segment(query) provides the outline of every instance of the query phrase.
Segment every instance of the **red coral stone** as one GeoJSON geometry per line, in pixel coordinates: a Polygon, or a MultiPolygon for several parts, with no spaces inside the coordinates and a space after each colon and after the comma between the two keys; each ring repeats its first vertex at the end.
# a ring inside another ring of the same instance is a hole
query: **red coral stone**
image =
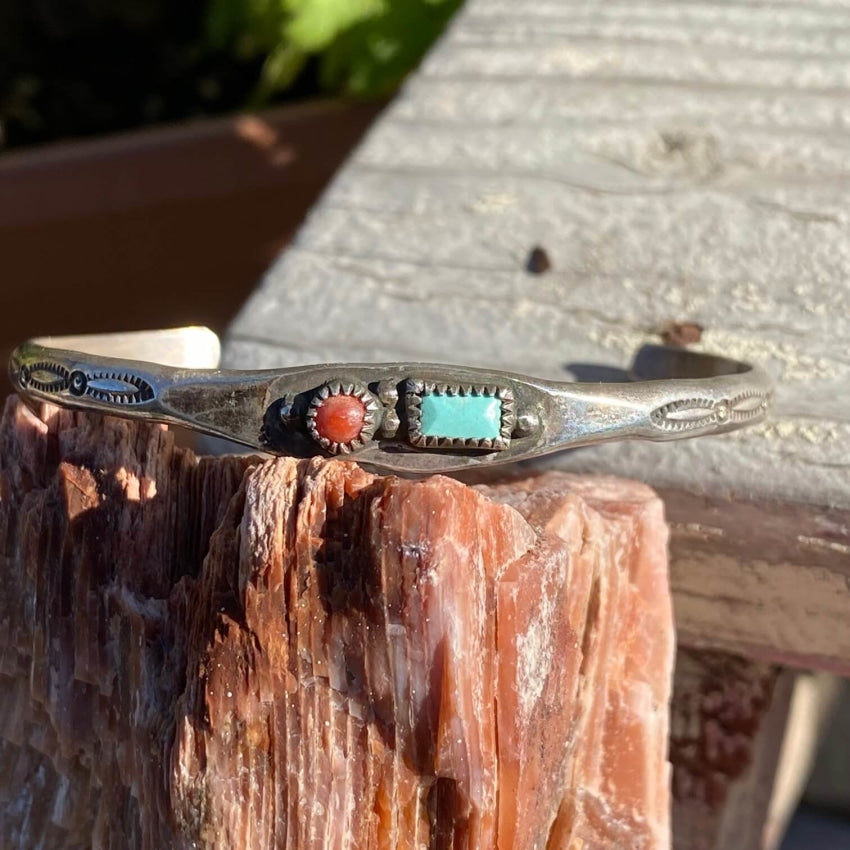
{"type": "Polygon", "coordinates": [[[317,409],[315,419],[315,428],[320,437],[335,443],[347,443],[358,437],[363,428],[366,416],[366,408],[364,402],[357,397],[346,395],[333,395],[323,401],[317,409]]]}

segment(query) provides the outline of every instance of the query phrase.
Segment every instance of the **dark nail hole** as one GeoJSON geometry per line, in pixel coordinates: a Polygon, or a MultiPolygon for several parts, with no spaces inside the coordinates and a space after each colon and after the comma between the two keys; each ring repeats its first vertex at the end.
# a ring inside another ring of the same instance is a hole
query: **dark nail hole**
{"type": "Polygon", "coordinates": [[[529,273],[537,275],[543,274],[551,269],[552,266],[550,258],[546,250],[542,247],[538,245],[532,248],[528,256],[526,263],[526,269],[529,273]]]}

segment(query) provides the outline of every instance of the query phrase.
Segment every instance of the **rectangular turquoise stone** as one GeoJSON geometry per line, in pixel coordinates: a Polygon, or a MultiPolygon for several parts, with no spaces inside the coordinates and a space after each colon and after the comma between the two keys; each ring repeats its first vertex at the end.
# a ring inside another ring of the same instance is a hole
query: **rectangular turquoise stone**
{"type": "Polygon", "coordinates": [[[501,400],[495,397],[427,394],[421,397],[421,408],[420,431],[423,436],[463,439],[487,439],[499,437],[501,428],[501,400]]]}

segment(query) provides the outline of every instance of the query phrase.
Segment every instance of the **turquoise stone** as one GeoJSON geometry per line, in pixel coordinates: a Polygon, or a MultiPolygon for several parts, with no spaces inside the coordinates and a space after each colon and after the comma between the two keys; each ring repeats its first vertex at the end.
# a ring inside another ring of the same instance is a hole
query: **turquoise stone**
{"type": "Polygon", "coordinates": [[[499,437],[501,426],[501,400],[495,397],[479,396],[466,396],[429,394],[421,396],[421,409],[420,430],[423,436],[466,439],[493,439],[499,437]]]}

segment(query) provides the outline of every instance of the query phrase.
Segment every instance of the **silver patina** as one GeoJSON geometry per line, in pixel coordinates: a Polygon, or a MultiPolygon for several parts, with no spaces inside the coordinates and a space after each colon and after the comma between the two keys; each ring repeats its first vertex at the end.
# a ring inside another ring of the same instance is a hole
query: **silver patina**
{"type": "Polygon", "coordinates": [[[631,381],[608,383],[554,382],[514,373],[426,363],[328,364],[259,371],[235,371],[176,368],[148,362],[91,355],[43,344],[39,341],[22,344],[12,355],[9,372],[16,388],[25,398],[42,400],[68,407],[183,426],[271,453],[294,456],[337,455],[392,472],[423,473],[458,470],[527,459],[566,449],[619,439],[668,440],[726,432],[763,420],[773,397],[770,378],[760,368],[721,357],[680,349],[648,345],[639,351],[629,374],[631,381]],[[457,402],[478,396],[500,402],[499,430],[492,438],[428,435],[421,429],[421,401],[428,394],[457,402]],[[324,400],[338,394],[352,395],[365,406],[361,435],[351,441],[337,442],[317,431],[316,414],[324,400]]]}

